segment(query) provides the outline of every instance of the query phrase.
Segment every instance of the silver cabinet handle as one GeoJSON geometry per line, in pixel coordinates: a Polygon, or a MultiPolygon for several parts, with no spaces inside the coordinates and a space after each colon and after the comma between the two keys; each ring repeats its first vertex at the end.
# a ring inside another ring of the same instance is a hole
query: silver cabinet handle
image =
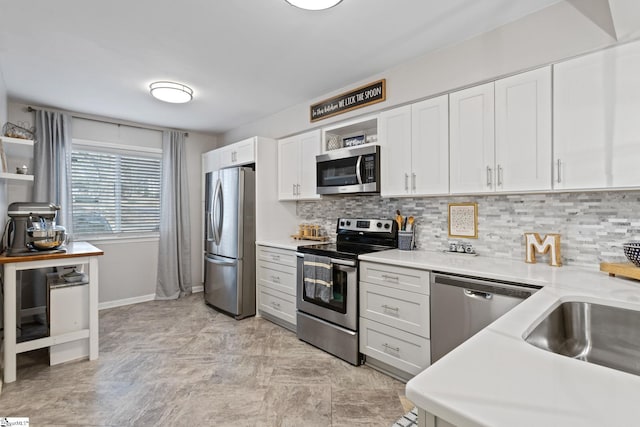
{"type": "Polygon", "coordinates": [[[405,175],[405,191],[408,191],[409,189],[408,180],[409,176],[406,172],[404,175],[405,175]]]}
{"type": "Polygon", "coordinates": [[[499,164],[497,167],[497,186],[502,186],[502,168],[499,164]]]}
{"type": "Polygon", "coordinates": [[[397,353],[401,352],[399,347],[394,347],[386,343],[384,343],[383,346],[384,347],[386,352],[388,352],[388,350],[391,350],[397,353]]]}
{"type": "Polygon", "coordinates": [[[414,173],[412,173],[412,190],[415,191],[416,189],[416,174],[414,173]]]}
{"type": "Polygon", "coordinates": [[[271,276],[271,278],[272,282],[276,283],[280,283],[281,280],[280,280],[279,276],[271,276]]]}
{"type": "Polygon", "coordinates": [[[271,305],[275,308],[279,309],[280,308],[280,304],[275,302],[271,302],[271,305]]]}
{"type": "Polygon", "coordinates": [[[488,165],[486,168],[487,178],[487,186],[490,187],[491,187],[492,183],[492,167],[491,169],[488,165]]]}
{"type": "Polygon", "coordinates": [[[295,195],[296,195],[296,184],[293,184],[292,194],[295,195]]]}
{"type": "Polygon", "coordinates": [[[297,184],[296,187],[296,194],[299,195],[300,195],[300,184],[297,184]]]}
{"type": "Polygon", "coordinates": [[[381,277],[385,280],[389,281],[393,281],[397,282],[399,281],[399,277],[397,276],[391,276],[383,273],[381,277]]]}
{"type": "Polygon", "coordinates": [[[272,255],[271,257],[273,261],[278,261],[280,260],[280,256],[278,255],[272,255]]]}
{"type": "Polygon", "coordinates": [[[398,314],[399,316],[399,307],[392,307],[385,304],[383,304],[382,307],[385,311],[390,311],[395,312],[396,317],[398,314]]]}
{"type": "Polygon", "coordinates": [[[561,183],[561,159],[558,159],[557,162],[557,183],[561,183]]]}

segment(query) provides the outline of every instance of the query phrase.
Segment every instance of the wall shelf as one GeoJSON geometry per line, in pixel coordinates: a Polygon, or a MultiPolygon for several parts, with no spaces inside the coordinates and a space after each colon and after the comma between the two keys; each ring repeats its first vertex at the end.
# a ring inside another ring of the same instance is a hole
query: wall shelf
{"type": "Polygon", "coordinates": [[[0,172],[0,179],[14,180],[19,181],[26,181],[30,182],[34,181],[34,177],[33,175],[21,174],[2,172],[0,172]]]}
{"type": "Polygon", "coordinates": [[[24,164],[31,168],[32,164],[34,145],[35,141],[17,138],[8,137],[4,136],[0,136],[0,141],[2,142],[2,146],[7,163],[7,172],[0,172],[0,179],[7,180],[30,182],[34,181],[34,175],[20,174],[14,173],[16,167],[19,167],[24,164]]]}

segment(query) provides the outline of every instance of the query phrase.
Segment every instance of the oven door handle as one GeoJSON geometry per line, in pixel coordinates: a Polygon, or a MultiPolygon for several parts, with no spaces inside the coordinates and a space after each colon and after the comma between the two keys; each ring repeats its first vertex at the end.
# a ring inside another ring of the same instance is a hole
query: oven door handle
{"type": "MultiPolygon", "coordinates": [[[[350,267],[357,267],[357,261],[353,261],[340,259],[330,258],[330,263],[350,267]]],[[[296,256],[299,257],[304,257],[304,253],[296,252],[296,256]]]]}

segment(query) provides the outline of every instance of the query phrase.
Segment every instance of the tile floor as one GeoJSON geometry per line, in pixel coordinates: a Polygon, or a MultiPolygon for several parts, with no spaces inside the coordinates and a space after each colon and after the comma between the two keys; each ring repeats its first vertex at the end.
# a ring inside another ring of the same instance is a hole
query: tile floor
{"type": "Polygon", "coordinates": [[[49,367],[46,349],[19,355],[18,381],[4,385],[0,397],[0,417],[29,417],[32,426],[146,426],[169,425],[192,426],[389,426],[414,406],[404,396],[404,384],[365,366],[355,367],[298,340],[294,334],[264,319],[254,318],[236,321],[205,306],[200,293],[174,301],[155,301],[100,311],[100,358],[94,362],[82,361],[49,367]]]}

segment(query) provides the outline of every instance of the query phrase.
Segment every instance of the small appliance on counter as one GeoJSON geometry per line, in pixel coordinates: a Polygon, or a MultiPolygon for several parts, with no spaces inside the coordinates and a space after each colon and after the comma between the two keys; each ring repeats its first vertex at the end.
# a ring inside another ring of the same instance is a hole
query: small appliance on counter
{"type": "Polygon", "coordinates": [[[56,216],[61,207],[52,203],[25,202],[14,202],[9,205],[8,210],[9,220],[5,228],[7,247],[6,256],[25,256],[46,253],[64,253],[65,249],[60,248],[66,241],[66,228],[56,225],[56,216]]]}

